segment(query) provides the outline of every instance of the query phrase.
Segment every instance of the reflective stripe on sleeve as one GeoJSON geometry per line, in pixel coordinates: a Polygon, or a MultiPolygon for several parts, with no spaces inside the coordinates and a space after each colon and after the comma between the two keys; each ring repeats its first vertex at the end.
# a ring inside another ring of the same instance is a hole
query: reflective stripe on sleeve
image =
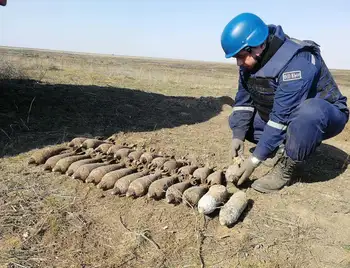
{"type": "Polygon", "coordinates": [[[254,107],[244,106],[235,106],[237,107],[233,107],[233,111],[249,111],[254,112],[254,107]]]}
{"type": "Polygon", "coordinates": [[[267,123],[267,125],[269,125],[271,127],[281,130],[286,130],[287,128],[287,126],[279,123],[277,123],[273,121],[269,120],[267,123]]]}

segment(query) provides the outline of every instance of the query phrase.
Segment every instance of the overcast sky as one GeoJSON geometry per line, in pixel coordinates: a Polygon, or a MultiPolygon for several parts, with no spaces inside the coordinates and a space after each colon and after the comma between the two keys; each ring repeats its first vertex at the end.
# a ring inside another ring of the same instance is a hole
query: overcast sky
{"type": "Polygon", "coordinates": [[[281,25],[288,35],[302,39],[311,39],[320,44],[326,62],[330,68],[345,69],[350,69],[350,54],[347,47],[350,40],[350,0],[317,1],[313,0],[307,1],[296,0],[292,1],[230,0],[155,0],[151,1],[143,0],[62,0],[58,1],[48,0],[8,0],[7,7],[0,7],[0,44],[6,46],[13,46],[123,55],[189,59],[211,61],[233,61],[225,59],[220,43],[220,36],[225,25],[236,15],[242,12],[253,12],[260,16],[266,23],[271,24],[281,25]]]}

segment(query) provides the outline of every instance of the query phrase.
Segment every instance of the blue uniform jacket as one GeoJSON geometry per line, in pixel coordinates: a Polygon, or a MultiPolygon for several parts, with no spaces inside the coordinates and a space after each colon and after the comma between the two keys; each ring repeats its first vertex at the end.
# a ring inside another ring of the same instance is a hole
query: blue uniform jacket
{"type": "Polygon", "coordinates": [[[239,78],[239,84],[232,113],[229,118],[229,123],[234,138],[244,140],[245,136],[254,117],[254,112],[268,112],[267,118],[262,117],[267,123],[253,155],[263,162],[285,139],[287,127],[291,119],[291,114],[298,106],[302,102],[309,98],[322,98],[333,104],[346,113],[349,113],[346,102],[346,97],[341,94],[330,72],[322,59],[318,45],[312,42],[313,46],[312,51],[304,49],[296,48],[295,43],[290,41],[289,37],[285,35],[281,26],[268,26],[273,29],[274,34],[284,42],[283,44],[265,65],[255,73],[252,74],[240,67],[239,78]],[[253,84],[248,81],[253,77],[253,84]],[[271,91],[265,89],[271,87],[271,91]]]}

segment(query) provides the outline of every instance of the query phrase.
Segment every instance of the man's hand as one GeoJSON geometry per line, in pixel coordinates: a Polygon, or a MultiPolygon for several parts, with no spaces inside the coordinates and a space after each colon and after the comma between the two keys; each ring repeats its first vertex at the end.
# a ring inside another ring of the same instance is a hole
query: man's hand
{"type": "Polygon", "coordinates": [[[244,142],[242,140],[235,138],[232,141],[232,158],[234,158],[238,156],[242,156],[244,151],[244,142]]]}
{"type": "Polygon", "coordinates": [[[260,160],[253,156],[251,156],[242,163],[238,171],[237,170],[237,175],[239,178],[237,185],[239,186],[240,185],[248,179],[251,174],[252,174],[256,167],[258,167],[260,163],[260,160]]]}

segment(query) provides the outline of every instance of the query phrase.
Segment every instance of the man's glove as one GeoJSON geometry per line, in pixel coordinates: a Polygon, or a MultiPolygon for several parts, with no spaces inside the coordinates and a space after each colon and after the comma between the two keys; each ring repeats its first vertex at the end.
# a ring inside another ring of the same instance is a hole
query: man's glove
{"type": "Polygon", "coordinates": [[[232,158],[234,158],[238,156],[242,156],[244,151],[244,142],[242,140],[235,138],[232,141],[232,158]]]}
{"type": "Polygon", "coordinates": [[[251,156],[243,162],[237,172],[237,175],[239,178],[237,185],[239,186],[240,185],[244,182],[246,181],[256,168],[257,167],[259,166],[260,162],[261,161],[256,158],[257,157],[251,156]]]}

